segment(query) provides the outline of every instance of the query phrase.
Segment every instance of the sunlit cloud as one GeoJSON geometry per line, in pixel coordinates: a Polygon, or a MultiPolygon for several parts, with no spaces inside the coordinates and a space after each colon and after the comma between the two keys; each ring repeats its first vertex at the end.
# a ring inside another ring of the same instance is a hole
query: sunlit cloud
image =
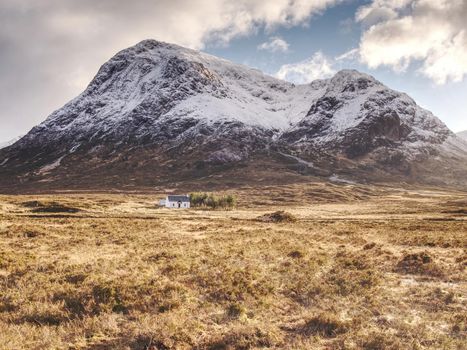
{"type": "Polygon", "coordinates": [[[381,66],[390,66],[394,71],[405,72],[412,63],[419,63],[418,72],[431,79],[438,84],[444,84],[449,81],[458,82],[462,81],[467,73],[467,2],[462,0],[374,0],[371,4],[361,7],[356,15],[356,20],[360,22],[366,27],[360,41],[360,60],[371,68],[377,68],[381,66]]]}
{"type": "Polygon", "coordinates": [[[336,72],[332,66],[332,62],[321,52],[316,52],[313,56],[306,60],[296,63],[283,65],[275,75],[277,78],[299,84],[305,84],[317,79],[322,79],[330,77],[336,72]]]}
{"type": "Polygon", "coordinates": [[[289,44],[283,39],[279,37],[272,37],[266,42],[261,43],[263,44],[258,45],[258,49],[260,50],[264,50],[272,52],[287,52],[289,49],[289,44]]]}

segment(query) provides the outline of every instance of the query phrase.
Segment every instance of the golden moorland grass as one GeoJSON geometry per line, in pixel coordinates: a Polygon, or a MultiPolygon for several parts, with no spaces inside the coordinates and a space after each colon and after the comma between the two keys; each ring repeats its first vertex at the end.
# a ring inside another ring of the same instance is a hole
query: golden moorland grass
{"type": "Polygon", "coordinates": [[[233,210],[173,210],[155,207],[158,195],[126,194],[73,194],[0,196],[0,349],[213,349],[465,349],[467,332],[467,198],[465,193],[330,185],[298,185],[279,187],[248,188],[235,190],[239,206],[233,210]]]}

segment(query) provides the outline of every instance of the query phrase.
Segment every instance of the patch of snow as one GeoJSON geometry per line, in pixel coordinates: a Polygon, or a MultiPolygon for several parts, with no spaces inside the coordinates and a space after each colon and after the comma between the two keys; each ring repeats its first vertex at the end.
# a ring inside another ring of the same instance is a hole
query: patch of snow
{"type": "Polygon", "coordinates": [[[75,152],[81,145],[81,143],[78,144],[72,147],[69,151],[70,154],[75,152]]]}
{"type": "Polygon", "coordinates": [[[197,94],[179,102],[175,107],[164,115],[168,117],[177,117],[184,116],[213,121],[229,120],[234,121],[239,121],[247,125],[256,126],[272,129],[284,130],[304,117],[314,100],[320,97],[326,91],[323,86],[315,87],[310,84],[295,86],[265,75],[258,71],[254,70],[225,61],[202,54],[198,59],[220,76],[227,93],[226,97],[220,98],[209,91],[201,94],[197,94]],[[245,69],[250,70],[245,73],[245,69]]]}
{"type": "Polygon", "coordinates": [[[7,162],[9,159],[10,158],[5,158],[0,164],[0,166],[2,166],[7,163],[7,162]]]}
{"type": "Polygon", "coordinates": [[[212,162],[216,162],[225,163],[239,161],[243,159],[242,155],[225,148],[224,149],[211,153],[208,158],[207,161],[212,162]]]}
{"type": "Polygon", "coordinates": [[[349,184],[358,184],[354,181],[349,180],[338,176],[339,175],[334,174],[333,175],[329,177],[329,180],[333,182],[349,184]]]}
{"type": "Polygon", "coordinates": [[[308,167],[313,168],[314,166],[312,162],[307,161],[295,156],[283,153],[284,152],[277,152],[281,155],[294,160],[301,164],[306,165],[308,167]]]}
{"type": "Polygon", "coordinates": [[[51,171],[59,166],[62,160],[65,156],[62,156],[53,162],[42,167],[38,170],[39,175],[40,174],[44,174],[51,171]]]}

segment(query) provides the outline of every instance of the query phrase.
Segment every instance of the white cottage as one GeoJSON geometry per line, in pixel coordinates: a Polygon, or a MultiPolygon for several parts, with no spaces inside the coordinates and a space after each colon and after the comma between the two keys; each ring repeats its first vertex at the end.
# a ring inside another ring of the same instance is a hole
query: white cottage
{"type": "Polygon", "coordinates": [[[160,205],[162,205],[168,208],[190,208],[190,199],[189,195],[168,195],[165,200],[160,200],[160,205]]]}

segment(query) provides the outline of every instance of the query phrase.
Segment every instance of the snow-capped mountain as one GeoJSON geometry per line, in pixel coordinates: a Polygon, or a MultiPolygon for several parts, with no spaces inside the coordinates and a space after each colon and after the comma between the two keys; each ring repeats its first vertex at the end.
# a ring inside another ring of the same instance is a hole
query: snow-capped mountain
{"type": "Polygon", "coordinates": [[[13,146],[0,151],[0,173],[23,182],[57,182],[70,184],[87,178],[90,183],[98,177],[118,178],[118,187],[130,183],[149,183],[180,181],[208,176],[225,170],[234,165],[247,167],[262,161],[274,162],[278,169],[328,177],[338,172],[369,179],[386,174],[389,180],[395,175],[411,176],[416,173],[417,164],[431,164],[437,156],[444,164],[449,157],[467,157],[465,146],[439,119],[420,107],[407,95],[391,90],[370,76],[353,70],[343,70],[330,79],[320,80],[304,85],[296,85],[267,76],[259,71],[200,52],[153,40],[146,40],[120,52],[103,65],[84,92],[51,115],[13,146]]]}
{"type": "Polygon", "coordinates": [[[310,144],[330,149],[340,148],[347,156],[352,157],[364,155],[376,148],[383,146],[399,146],[408,156],[412,156],[423,150],[421,146],[427,146],[443,143],[451,133],[443,123],[429,112],[417,106],[415,102],[407,95],[389,89],[369,75],[353,71],[344,70],[339,72],[332,78],[326,82],[326,90],[312,104],[308,112],[293,126],[282,135],[286,139],[294,145],[302,144],[306,147],[310,144]]]}

